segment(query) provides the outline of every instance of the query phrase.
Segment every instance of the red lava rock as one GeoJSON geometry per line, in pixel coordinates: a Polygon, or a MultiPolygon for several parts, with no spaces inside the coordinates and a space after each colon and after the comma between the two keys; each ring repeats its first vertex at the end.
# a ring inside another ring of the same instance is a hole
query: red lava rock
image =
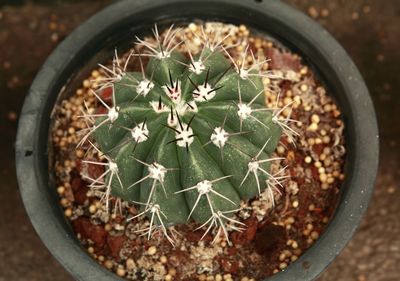
{"type": "Polygon", "coordinates": [[[312,175],[313,178],[317,179],[319,178],[319,174],[318,169],[314,166],[312,166],[310,167],[312,175]]]}
{"type": "Polygon", "coordinates": [[[258,51],[257,47],[256,47],[254,42],[249,42],[249,50],[247,51],[252,52],[253,52],[255,55],[258,51]]]}
{"type": "MultiPolygon", "coordinates": [[[[100,165],[97,165],[88,163],[87,166],[87,170],[88,176],[92,178],[92,179],[96,179],[100,177],[104,172],[104,166],[100,165]]],[[[88,160],[93,161],[97,161],[99,160],[89,159],[88,160]]]]}
{"type": "Polygon", "coordinates": [[[98,106],[95,112],[97,113],[95,114],[107,114],[108,112],[107,108],[103,106],[98,106]]]}
{"type": "Polygon", "coordinates": [[[134,248],[142,243],[141,242],[139,239],[135,239],[135,240],[130,241],[130,244],[132,248],[134,248]]]}
{"type": "Polygon", "coordinates": [[[74,196],[75,202],[82,205],[86,201],[87,197],[87,193],[89,190],[89,188],[85,185],[81,187],[75,193],[74,191],[74,196]]]}
{"type": "Polygon", "coordinates": [[[280,86],[282,90],[283,91],[287,91],[292,89],[292,83],[289,81],[282,81],[280,84],[280,86]]]}
{"type": "Polygon", "coordinates": [[[280,50],[273,48],[269,48],[266,53],[267,58],[271,59],[269,65],[271,69],[288,70],[299,71],[301,66],[300,63],[300,59],[294,56],[293,54],[285,52],[282,53],[280,50]]]}
{"type": "Polygon", "coordinates": [[[321,155],[323,150],[325,146],[324,144],[314,144],[312,147],[312,149],[316,154],[321,155]]]}
{"type": "Polygon", "coordinates": [[[107,233],[103,226],[99,225],[94,225],[91,223],[89,218],[83,217],[79,217],[79,218],[73,221],[72,223],[73,227],[75,230],[75,232],[80,233],[83,237],[83,238],[92,240],[95,244],[95,248],[98,249],[102,249],[104,246],[106,242],[107,233]]]}
{"type": "Polygon", "coordinates": [[[84,182],[83,181],[80,177],[74,177],[71,181],[71,187],[74,192],[75,194],[75,192],[80,190],[83,186],[85,186],[84,182]]]}
{"type": "Polygon", "coordinates": [[[290,144],[288,138],[286,136],[282,136],[280,141],[281,141],[283,146],[285,147],[289,147],[290,144]]]}
{"type": "Polygon", "coordinates": [[[297,185],[303,185],[305,183],[305,179],[304,177],[300,177],[296,176],[292,178],[299,184],[297,185]]]}
{"type": "Polygon", "coordinates": [[[237,273],[239,266],[237,261],[233,261],[225,259],[226,258],[221,258],[220,263],[225,272],[233,274],[237,273]]]}
{"type": "Polygon", "coordinates": [[[316,213],[322,213],[323,211],[323,209],[318,207],[316,207],[312,210],[316,213]]]}
{"type": "Polygon", "coordinates": [[[242,245],[250,241],[254,240],[255,237],[257,232],[258,224],[258,220],[254,217],[251,217],[243,222],[246,224],[246,228],[244,231],[240,232],[236,232],[232,233],[232,241],[235,245],[237,244],[242,245]]]}
{"type": "Polygon", "coordinates": [[[256,251],[261,255],[267,256],[269,254],[273,251],[275,252],[278,248],[285,244],[286,240],[286,232],[284,227],[278,225],[270,224],[262,228],[257,234],[255,240],[256,251]]]}
{"type": "Polygon", "coordinates": [[[115,259],[120,259],[119,254],[127,238],[125,235],[115,236],[108,235],[107,238],[107,245],[109,249],[111,254],[115,259]]]}
{"type": "MultiPolygon", "coordinates": [[[[200,241],[200,240],[204,234],[204,231],[199,230],[197,231],[188,231],[186,234],[186,239],[191,242],[196,242],[200,241]]],[[[206,234],[202,240],[203,241],[212,241],[213,239],[213,238],[210,234],[206,234]]]]}
{"type": "Polygon", "coordinates": [[[81,159],[75,159],[76,169],[77,171],[81,171],[82,167],[82,163],[81,159]]]}
{"type": "Polygon", "coordinates": [[[299,120],[301,116],[297,110],[293,110],[291,114],[291,118],[295,120],[299,120]]]}
{"type": "Polygon", "coordinates": [[[90,227],[89,225],[91,224],[89,219],[84,217],[80,217],[75,220],[72,221],[73,228],[76,230],[74,231],[80,234],[85,238],[90,236],[90,227]]]}
{"type": "Polygon", "coordinates": [[[189,259],[188,254],[187,252],[179,250],[173,250],[170,254],[170,256],[168,260],[169,264],[174,267],[178,267],[180,266],[189,259]]]}
{"type": "Polygon", "coordinates": [[[247,228],[244,232],[246,239],[249,241],[253,240],[255,238],[258,226],[258,221],[255,217],[251,217],[245,221],[246,226],[247,224],[247,228]]]}
{"type": "Polygon", "coordinates": [[[133,206],[132,205],[129,209],[129,213],[133,215],[134,215],[138,214],[138,210],[133,206]]]}
{"type": "Polygon", "coordinates": [[[102,100],[107,103],[110,103],[112,100],[112,95],[113,91],[111,87],[106,87],[108,88],[103,89],[100,93],[99,95],[102,100]]]}
{"type": "Polygon", "coordinates": [[[236,250],[238,249],[234,247],[230,247],[228,248],[227,249],[227,254],[231,256],[236,254],[238,250],[236,250]]]}
{"type": "Polygon", "coordinates": [[[297,163],[301,163],[303,165],[302,163],[304,163],[304,155],[300,154],[301,153],[297,153],[296,155],[295,153],[295,162],[297,163]]]}
{"type": "Polygon", "coordinates": [[[78,174],[74,172],[74,175],[72,175],[71,186],[71,191],[72,189],[74,199],[76,203],[80,204],[84,204],[87,198],[87,195],[86,195],[89,189],[85,183],[78,174]]]}

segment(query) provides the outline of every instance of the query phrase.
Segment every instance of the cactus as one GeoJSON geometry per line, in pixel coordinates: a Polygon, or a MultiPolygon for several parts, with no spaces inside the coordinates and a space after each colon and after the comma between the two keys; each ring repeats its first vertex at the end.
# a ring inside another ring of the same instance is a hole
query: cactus
{"type": "Polygon", "coordinates": [[[168,238],[167,227],[185,223],[190,219],[207,228],[205,234],[215,228],[223,232],[228,240],[227,228],[241,230],[245,226],[231,215],[240,209],[240,200],[251,199],[267,189],[273,202],[273,188],[283,177],[269,174],[270,163],[278,158],[271,158],[283,131],[289,134],[293,132],[287,124],[289,119],[278,118],[283,109],[265,108],[263,77],[269,74],[260,68],[267,61],[257,61],[250,67],[245,66],[248,47],[243,54],[243,61],[237,64],[222,45],[224,38],[219,41],[204,38],[202,51],[197,54],[179,52],[178,48],[182,43],[175,43],[176,31],[171,27],[162,39],[155,28],[155,44],[138,39],[139,43],[149,51],[143,54],[131,53],[125,65],[121,65],[120,59],[115,55],[112,69],[102,66],[108,76],[103,79],[99,91],[108,88],[112,88],[112,101],[108,104],[93,90],[104,111],[97,113],[86,112],[83,116],[88,124],[85,135],[80,144],[88,141],[102,158],[101,162],[85,160],[86,163],[105,166],[105,173],[96,179],[89,178],[92,187],[105,188],[104,198],[111,196],[142,206],[139,215],[147,215],[151,225],[142,231],[150,237],[154,229],[161,229],[168,238]],[[140,60],[141,72],[127,72],[127,64],[132,57],[140,60]],[[148,62],[144,64],[144,56],[148,62]]]}

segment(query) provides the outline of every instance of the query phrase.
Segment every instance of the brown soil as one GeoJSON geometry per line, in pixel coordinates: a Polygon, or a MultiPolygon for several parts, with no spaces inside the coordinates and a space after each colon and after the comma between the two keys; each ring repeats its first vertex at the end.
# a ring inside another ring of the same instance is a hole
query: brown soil
{"type": "MultiPolygon", "coordinates": [[[[65,208],[65,215],[70,219],[78,237],[91,255],[106,267],[127,279],[152,280],[243,280],[260,279],[284,269],[314,243],[323,231],[336,206],[340,186],[344,178],[342,171],[345,153],[342,122],[339,110],[307,66],[302,63],[301,58],[279,47],[272,41],[252,35],[245,26],[230,27],[233,31],[232,44],[241,40],[248,43],[255,54],[262,54],[271,59],[268,69],[285,77],[277,82],[265,81],[267,87],[279,87],[281,95],[277,105],[282,107],[293,102],[292,118],[299,121],[291,126],[300,133],[295,146],[283,136],[275,154],[286,159],[271,168],[276,171],[288,164],[287,174],[291,176],[277,195],[275,209],[261,196],[249,202],[243,202],[243,210],[237,215],[247,226],[246,231],[229,233],[234,246],[230,246],[222,239],[214,244],[209,243],[213,238],[207,236],[199,242],[202,232],[192,232],[192,225],[179,226],[174,229],[183,236],[177,235],[179,247],[175,248],[161,237],[148,240],[135,234],[136,226],[144,221],[125,221],[129,217],[136,214],[136,208],[124,201],[120,206],[122,212],[106,213],[96,193],[91,191],[81,175],[84,168],[91,176],[103,172],[93,165],[81,165],[86,151],[74,149],[79,140],[76,132],[86,126],[78,117],[84,99],[92,109],[97,107],[94,97],[89,91],[103,74],[101,70],[94,70],[72,97],[63,101],[57,111],[53,139],[55,150],[55,168],[61,205],[65,208]]],[[[272,91],[266,91],[266,103],[270,108],[275,105],[277,97],[272,91]]],[[[231,55],[236,59],[245,46],[240,45],[230,50],[231,55]]],[[[185,30],[187,35],[199,28],[193,24],[185,30]]],[[[281,115],[286,118],[291,112],[285,109],[281,115]]],[[[107,98],[107,90],[102,93],[102,97],[107,98]]],[[[117,206],[115,199],[112,205],[117,206]]]]}

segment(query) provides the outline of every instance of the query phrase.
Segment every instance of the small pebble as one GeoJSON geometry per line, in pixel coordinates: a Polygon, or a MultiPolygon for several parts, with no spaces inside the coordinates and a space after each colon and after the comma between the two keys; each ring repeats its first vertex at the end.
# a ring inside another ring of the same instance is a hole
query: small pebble
{"type": "Polygon", "coordinates": [[[228,280],[232,278],[231,274],[224,274],[223,278],[225,279],[223,280],[228,280]]]}
{"type": "Polygon", "coordinates": [[[370,13],[371,9],[371,7],[367,5],[366,4],[363,8],[363,12],[366,14],[370,13]]]}
{"type": "Polygon", "coordinates": [[[310,8],[309,6],[308,13],[311,17],[315,19],[318,18],[319,14],[318,10],[313,6],[311,6],[310,8]]]}
{"type": "Polygon", "coordinates": [[[321,16],[326,17],[328,17],[330,13],[328,9],[325,8],[321,10],[321,16]]]}
{"type": "Polygon", "coordinates": [[[58,33],[52,33],[51,36],[51,41],[53,42],[57,42],[59,40],[59,36],[58,33]]]}
{"type": "Polygon", "coordinates": [[[95,205],[90,205],[89,207],[89,211],[92,215],[93,214],[97,211],[97,209],[95,205]]]}
{"type": "Polygon", "coordinates": [[[104,227],[107,232],[111,231],[112,229],[112,228],[111,224],[106,224],[105,227],[104,227]]]}
{"type": "Polygon", "coordinates": [[[322,140],[323,140],[323,143],[328,144],[330,141],[330,137],[328,136],[324,136],[322,140]]]}
{"type": "Polygon", "coordinates": [[[60,204],[64,207],[68,206],[68,202],[69,203],[67,199],[66,198],[62,198],[60,201],[60,204]]]}
{"type": "Polygon", "coordinates": [[[157,248],[154,246],[152,246],[148,248],[147,252],[149,255],[153,255],[157,252],[157,248]]]}
{"type": "Polygon", "coordinates": [[[303,75],[304,75],[308,73],[308,67],[303,67],[302,69],[301,67],[300,74],[303,75]]]}
{"type": "Polygon", "coordinates": [[[10,111],[9,113],[8,111],[7,118],[8,120],[13,122],[17,120],[17,115],[14,111],[10,111]]]}
{"type": "Polygon", "coordinates": [[[133,270],[135,267],[135,261],[131,258],[130,258],[126,260],[126,268],[129,270],[133,270]]]}
{"type": "Polygon", "coordinates": [[[285,148],[283,146],[279,145],[277,148],[277,152],[280,154],[283,154],[285,152],[285,148]]]}
{"type": "Polygon", "coordinates": [[[279,268],[282,270],[286,268],[287,267],[287,263],[283,262],[281,264],[280,262],[279,268]]]}
{"type": "Polygon", "coordinates": [[[312,123],[307,129],[307,130],[312,131],[317,131],[318,127],[317,123],[312,123]]]}
{"type": "Polygon", "coordinates": [[[85,88],[89,88],[91,84],[89,80],[85,80],[83,81],[83,85],[85,88]]]}
{"type": "Polygon", "coordinates": [[[197,30],[197,25],[194,23],[190,23],[188,26],[189,29],[193,32],[197,30]]]}
{"type": "Polygon", "coordinates": [[[168,274],[172,276],[175,276],[176,274],[176,269],[175,268],[171,268],[168,270],[168,274]]]}
{"type": "Polygon", "coordinates": [[[124,268],[120,267],[118,267],[117,272],[116,272],[118,276],[123,277],[125,276],[126,272],[124,268]]]}
{"type": "Polygon", "coordinates": [[[320,118],[317,114],[313,114],[311,117],[311,121],[314,123],[318,124],[320,122],[320,118]]]}
{"type": "Polygon", "coordinates": [[[351,15],[351,19],[354,20],[358,20],[359,18],[359,13],[357,12],[353,12],[351,15]]]}
{"type": "Polygon", "coordinates": [[[95,70],[93,70],[91,74],[92,76],[92,77],[96,78],[100,76],[100,75],[99,71],[95,70]]]}
{"type": "Polygon", "coordinates": [[[65,210],[64,213],[66,217],[71,217],[73,212],[72,213],[72,209],[69,208],[65,210]]]}
{"type": "Polygon", "coordinates": [[[63,186],[59,186],[57,189],[58,194],[61,195],[65,192],[65,187],[63,186]]]}
{"type": "Polygon", "coordinates": [[[300,87],[300,89],[302,92],[306,92],[308,90],[308,86],[306,84],[302,84],[300,87]]]}
{"type": "Polygon", "coordinates": [[[75,153],[78,158],[83,158],[84,154],[84,151],[81,149],[76,150],[76,153],[75,153]]]}
{"type": "Polygon", "coordinates": [[[72,135],[75,134],[75,128],[71,127],[68,129],[68,133],[72,135]]]}
{"type": "Polygon", "coordinates": [[[311,231],[311,238],[315,240],[319,238],[319,233],[317,231],[313,231],[312,233],[311,231]]]}
{"type": "Polygon", "coordinates": [[[109,260],[107,260],[104,262],[104,266],[108,269],[112,269],[113,267],[113,261],[109,260]]]}

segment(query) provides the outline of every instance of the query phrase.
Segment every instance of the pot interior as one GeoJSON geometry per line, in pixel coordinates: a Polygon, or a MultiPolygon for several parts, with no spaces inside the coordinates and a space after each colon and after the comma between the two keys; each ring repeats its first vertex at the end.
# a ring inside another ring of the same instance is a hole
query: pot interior
{"type": "MultiPolygon", "coordinates": [[[[346,179],[341,189],[341,198],[336,212],[324,233],[315,244],[284,272],[271,277],[271,280],[310,280],[316,277],[340,251],[344,245],[350,238],[365,208],[372,189],[371,183],[376,171],[376,164],[369,158],[366,165],[372,167],[371,175],[360,180],[360,129],[356,130],[356,114],[360,114],[361,109],[357,107],[349,85],[344,79],[353,80],[357,85],[354,91],[368,98],[368,94],[360,76],[348,57],[336,42],[309,19],[285,6],[282,10],[280,1],[272,1],[268,3],[252,3],[245,7],[238,1],[226,2],[221,0],[210,3],[205,1],[170,2],[161,4],[156,1],[146,9],[118,14],[112,13],[112,9],[99,14],[87,22],[84,29],[78,30],[57,49],[54,56],[46,64],[42,72],[48,71],[54,79],[39,83],[34,90],[45,90],[46,96],[42,103],[38,118],[37,138],[33,147],[35,158],[35,164],[50,172],[39,172],[39,189],[45,196],[60,224],[55,227],[62,227],[75,242],[75,246],[79,247],[78,242],[58,203],[58,197],[51,168],[53,162],[50,136],[53,119],[51,117],[55,106],[74,93],[84,79],[98,63],[109,60],[112,56],[115,48],[122,54],[135,40],[135,36],[142,37],[150,34],[156,22],[160,31],[172,24],[179,26],[195,21],[214,21],[235,24],[244,24],[257,33],[270,38],[292,52],[298,54],[317,76],[320,83],[325,86],[341,110],[345,126],[345,133],[347,152],[345,169],[346,179]],[[312,34],[314,30],[307,30],[311,26],[323,35],[321,39],[312,34]],[[343,61],[332,61],[337,50],[343,61]],[[340,72],[355,74],[345,78],[340,72]],[[265,12],[268,6],[277,13],[265,12]],[[320,259],[318,251],[313,249],[321,246],[320,259]],[[266,4],[264,8],[258,10],[256,6],[266,4]],[[63,61],[57,61],[56,55],[63,57],[63,61]],[[304,26],[295,26],[296,22],[304,23],[304,26]],[[356,191],[365,194],[357,198],[356,191]],[[107,23],[101,16],[109,16],[107,23]],[[364,204],[353,213],[359,203],[364,204]],[[329,48],[329,43],[338,50],[329,48]],[[350,201],[355,207],[348,206],[350,201]],[[345,63],[350,63],[347,70],[345,63]],[[53,65],[53,69],[47,65],[53,65]]],[[[368,118],[371,122],[368,131],[375,133],[375,116],[369,100],[366,100],[365,106],[368,118]]],[[[114,10],[120,11],[135,1],[123,1],[120,8],[116,3],[114,10]]],[[[65,260],[60,253],[56,254],[61,261],[65,260]]],[[[24,149],[25,157],[32,151],[24,149]]],[[[105,276],[115,278],[104,271],[105,276]]],[[[373,141],[370,147],[377,148],[373,141]]],[[[372,151],[372,156],[376,155],[376,151],[372,151]]],[[[75,275],[81,277],[82,272],[75,275]]],[[[43,229],[37,231],[43,234],[43,229]]],[[[93,266],[99,266],[93,262],[93,266]]]]}

